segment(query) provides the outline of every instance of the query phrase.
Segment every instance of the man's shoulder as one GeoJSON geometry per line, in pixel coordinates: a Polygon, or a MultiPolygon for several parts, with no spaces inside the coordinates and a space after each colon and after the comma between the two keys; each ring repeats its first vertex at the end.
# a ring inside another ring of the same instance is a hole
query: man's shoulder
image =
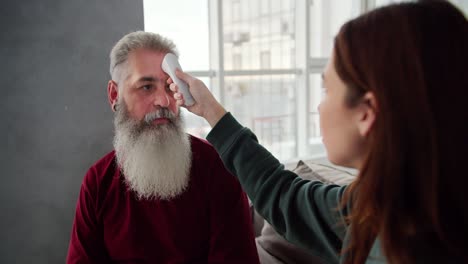
{"type": "Polygon", "coordinates": [[[106,179],[111,181],[115,174],[117,170],[117,165],[115,152],[116,151],[112,150],[97,161],[89,168],[86,174],[84,181],[86,185],[95,185],[99,186],[106,179]]]}
{"type": "Polygon", "coordinates": [[[219,155],[216,151],[214,147],[207,141],[203,139],[190,135],[192,152],[192,166],[198,165],[202,165],[205,170],[210,170],[211,167],[211,172],[215,172],[221,173],[219,172],[227,173],[227,172],[219,155]]]}
{"type": "Polygon", "coordinates": [[[114,166],[116,164],[115,159],[116,161],[116,155],[114,150],[113,150],[106,154],[98,160],[92,165],[90,169],[96,169],[101,170],[110,166],[114,166]]]}
{"type": "Polygon", "coordinates": [[[192,152],[195,153],[210,153],[215,154],[216,152],[213,146],[206,140],[189,134],[190,139],[191,143],[192,152]]]}

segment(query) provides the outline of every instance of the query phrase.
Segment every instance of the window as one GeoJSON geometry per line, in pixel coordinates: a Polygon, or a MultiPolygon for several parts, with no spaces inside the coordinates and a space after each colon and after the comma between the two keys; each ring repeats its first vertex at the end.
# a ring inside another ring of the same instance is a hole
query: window
{"type": "MultiPolygon", "coordinates": [[[[185,0],[159,1],[144,0],[145,29],[162,34],[174,40],[181,52],[181,65],[188,71],[204,81],[214,92],[226,108],[233,113],[240,122],[254,131],[261,143],[283,162],[299,158],[306,158],[318,155],[326,155],[321,140],[317,107],[321,99],[321,83],[320,76],[331,52],[334,37],[342,24],[366,10],[395,1],[389,0],[262,0],[258,1],[238,0],[185,0]],[[173,22],[176,16],[177,22],[173,22]]],[[[186,112],[186,124],[188,132],[204,138],[209,130],[208,123],[186,112]]],[[[468,0],[453,0],[454,3],[467,10],[468,0]]]]}
{"type": "Polygon", "coordinates": [[[314,0],[310,6],[310,42],[311,56],[320,58],[329,56],[331,52],[334,38],[342,24],[354,17],[360,15],[361,5],[360,1],[325,0],[314,0]]]}
{"type": "Polygon", "coordinates": [[[260,67],[263,69],[267,69],[271,68],[270,52],[268,51],[262,51],[260,54],[261,58],[260,59],[260,67]]]}
{"type": "Polygon", "coordinates": [[[233,69],[241,69],[242,67],[242,55],[239,53],[234,53],[233,56],[233,69]]]}

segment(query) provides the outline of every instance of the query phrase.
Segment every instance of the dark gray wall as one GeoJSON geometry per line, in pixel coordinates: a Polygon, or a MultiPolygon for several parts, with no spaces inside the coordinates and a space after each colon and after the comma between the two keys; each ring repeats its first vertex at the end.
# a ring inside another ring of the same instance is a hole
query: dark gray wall
{"type": "Polygon", "coordinates": [[[64,263],[80,184],[87,169],[98,159],[112,149],[112,114],[107,103],[108,55],[110,48],[121,36],[131,31],[143,29],[143,0],[68,1],[64,0],[21,0],[17,1],[2,1],[0,8],[0,74],[1,78],[0,111],[1,168],[0,199],[0,263],[64,263]]]}

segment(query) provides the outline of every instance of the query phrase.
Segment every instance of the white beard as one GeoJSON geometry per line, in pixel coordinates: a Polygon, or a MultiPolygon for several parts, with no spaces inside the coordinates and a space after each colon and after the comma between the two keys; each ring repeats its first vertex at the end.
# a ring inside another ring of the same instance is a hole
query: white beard
{"type": "Polygon", "coordinates": [[[159,110],[145,116],[145,121],[137,121],[130,117],[125,103],[122,101],[117,110],[114,122],[115,128],[114,146],[118,164],[122,170],[126,184],[130,189],[136,193],[139,199],[156,199],[169,200],[178,196],[187,188],[189,181],[189,176],[192,159],[192,154],[189,136],[183,130],[183,122],[180,117],[175,117],[174,114],[166,109],[159,110]],[[167,124],[157,125],[151,125],[154,118],[163,116],[166,117],[171,121],[167,124]]]}

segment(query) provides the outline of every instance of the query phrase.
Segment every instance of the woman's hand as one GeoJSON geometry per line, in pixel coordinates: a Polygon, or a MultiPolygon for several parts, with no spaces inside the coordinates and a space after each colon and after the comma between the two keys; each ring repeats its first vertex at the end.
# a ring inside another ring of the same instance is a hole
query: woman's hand
{"type": "Polygon", "coordinates": [[[170,84],[170,88],[174,93],[174,97],[176,100],[178,106],[182,106],[186,108],[191,112],[206,119],[212,127],[223,117],[226,111],[221,104],[217,101],[209,90],[204,83],[200,80],[194,77],[179,70],[176,70],[176,74],[178,78],[179,78],[188,84],[190,92],[195,102],[192,106],[185,106],[185,102],[182,93],[179,92],[177,86],[170,77],[167,82],[170,84]]]}

